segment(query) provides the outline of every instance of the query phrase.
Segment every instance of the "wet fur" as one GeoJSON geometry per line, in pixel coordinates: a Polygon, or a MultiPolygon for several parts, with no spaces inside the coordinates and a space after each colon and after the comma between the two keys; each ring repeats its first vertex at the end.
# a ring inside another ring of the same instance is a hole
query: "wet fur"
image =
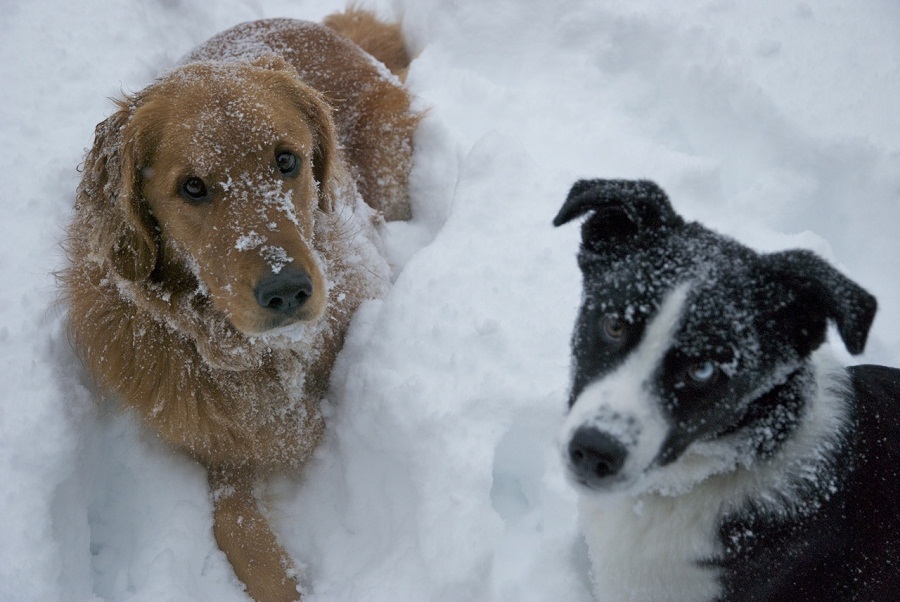
{"type": "MultiPolygon", "coordinates": [[[[212,38],[156,83],[118,102],[118,111],[96,127],[94,143],[87,155],[66,246],[72,264],[61,275],[72,343],[101,392],[119,400],[170,445],[191,455],[207,468],[214,499],[214,536],[252,597],[259,601],[299,599],[297,574],[258,507],[253,491],[260,478],[277,469],[298,469],[314,450],[325,426],[317,408],[350,319],[360,302],[383,295],[390,279],[389,266],[380,254],[375,226],[383,220],[409,218],[407,180],[412,154],[412,135],[419,118],[410,108],[411,98],[397,78],[350,40],[360,35],[370,49],[403,46],[399,28],[360,11],[332,18],[332,28],[300,21],[274,20],[246,23],[212,38]],[[302,324],[268,335],[275,324],[254,299],[253,282],[281,268],[278,252],[309,273],[315,292],[297,316],[302,324]],[[186,175],[198,173],[216,186],[216,202],[193,205],[173,193],[186,175]],[[275,141],[298,150],[302,163],[295,178],[274,177],[275,141]],[[232,115],[209,122],[209,107],[232,115]],[[357,191],[371,208],[357,203],[357,191]]],[[[394,52],[385,58],[404,72],[409,60],[394,52]]]]}
{"type": "Polygon", "coordinates": [[[558,226],[584,214],[579,262],[584,278],[583,300],[573,338],[573,378],[568,415],[560,432],[560,446],[567,472],[580,494],[580,521],[588,546],[598,598],[640,601],[737,601],[900,600],[900,518],[895,508],[900,495],[900,370],[877,366],[840,367],[825,341],[828,323],[833,324],[850,353],[861,354],[877,308],[873,297],[808,250],[761,254],[675,214],[664,192],[650,181],[590,180],[576,183],[554,222],[558,226]]]}

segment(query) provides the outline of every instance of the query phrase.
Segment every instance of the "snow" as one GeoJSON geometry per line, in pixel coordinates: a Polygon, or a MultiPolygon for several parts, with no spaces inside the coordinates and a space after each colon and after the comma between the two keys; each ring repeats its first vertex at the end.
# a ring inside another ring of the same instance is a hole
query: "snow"
{"type": "MultiPolygon", "coordinates": [[[[579,299],[578,227],[549,225],[574,181],[582,177],[651,178],[668,191],[676,210],[764,251],[803,246],[817,251],[878,297],[881,305],[863,361],[900,365],[900,238],[900,114],[900,6],[891,0],[845,1],[609,0],[494,0],[375,0],[363,3],[386,15],[402,14],[404,30],[417,56],[407,82],[428,114],[417,134],[412,189],[415,219],[386,227],[387,249],[400,270],[389,296],[360,310],[336,367],[325,409],[330,424],[324,443],[301,475],[280,476],[267,489],[268,511],[285,546],[306,571],[311,601],[591,600],[588,561],[575,527],[576,503],[556,456],[554,437],[563,419],[569,376],[568,341],[579,299]]],[[[61,243],[92,128],[114,110],[110,98],[141,89],[204,39],[243,20],[280,16],[317,20],[344,5],[340,0],[275,0],[39,1],[0,6],[0,228],[0,361],[3,365],[0,401],[0,601],[246,600],[211,532],[211,503],[202,469],[171,451],[108,403],[96,403],[66,341],[52,273],[65,263],[61,243]]]]}

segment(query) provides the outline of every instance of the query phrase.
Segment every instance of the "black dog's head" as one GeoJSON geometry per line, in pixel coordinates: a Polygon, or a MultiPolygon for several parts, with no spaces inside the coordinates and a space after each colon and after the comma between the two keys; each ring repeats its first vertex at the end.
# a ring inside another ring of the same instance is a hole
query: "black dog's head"
{"type": "Polygon", "coordinates": [[[861,353],[877,307],[874,298],[808,250],[761,254],[675,214],[663,190],[649,181],[593,180],[576,182],[553,224],[558,226],[585,215],[578,259],[584,281],[582,302],[573,337],[573,377],[569,413],[560,437],[564,459],[574,480],[590,489],[607,491],[665,487],[682,478],[692,482],[746,459],[738,455],[772,453],[803,419],[814,378],[809,356],[824,342],[829,320],[834,322],[849,352],[861,353]]]}

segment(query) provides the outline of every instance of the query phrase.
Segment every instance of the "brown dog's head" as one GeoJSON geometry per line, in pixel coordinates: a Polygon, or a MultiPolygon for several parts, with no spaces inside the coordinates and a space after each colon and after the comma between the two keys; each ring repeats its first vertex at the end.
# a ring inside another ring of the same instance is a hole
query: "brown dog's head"
{"type": "Polygon", "coordinates": [[[326,284],[312,247],[315,215],[332,209],[329,185],[334,151],[334,132],[329,109],[316,92],[301,82],[295,71],[280,58],[267,56],[253,62],[199,63],[179,68],[135,96],[120,103],[123,108],[100,126],[87,169],[104,169],[94,188],[104,188],[106,209],[115,212],[118,232],[107,236],[105,245],[111,267],[127,281],[155,280],[164,284],[169,274],[188,268],[207,290],[213,305],[244,333],[255,334],[300,320],[315,320],[324,312],[326,284]]]}

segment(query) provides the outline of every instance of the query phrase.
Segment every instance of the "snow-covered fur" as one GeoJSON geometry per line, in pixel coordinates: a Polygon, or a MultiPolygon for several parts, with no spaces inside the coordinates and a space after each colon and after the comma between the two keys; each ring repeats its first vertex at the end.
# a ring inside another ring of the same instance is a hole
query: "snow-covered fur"
{"type": "MultiPolygon", "coordinates": [[[[118,399],[163,439],[205,465],[213,491],[215,538],[256,600],[293,600],[299,597],[294,570],[257,507],[252,490],[258,478],[273,470],[299,467],[315,449],[324,427],[318,406],[352,315],[361,302],[384,295],[392,274],[380,246],[377,227],[384,219],[408,217],[407,179],[417,116],[410,111],[410,98],[398,79],[358,46],[324,26],[293,20],[268,20],[241,25],[210,40],[159,81],[118,103],[120,109],[97,127],[94,143],[86,158],[67,244],[71,265],[62,275],[72,342],[101,391],[118,399]]],[[[354,23],[371,37],[400,35],[396,26],[379,23],[366,13],[355,12],[354,23]]]]}
{"type": "Polygon", "coordinates": [[[597,597],[602,600],[667,601],[879,600],[900,599],[900,403],[900,370],[875,366],[840,367],[825,342],[828,323],[833,322],[850,353],[861,354],[877,307],[874,298],[809,251],[760,254],[675,214],[664,192],[651,182],[594,180],[577,182],[553,223],[560,225],[585,214],[579,262],[584,278],[582,303],[573,338],[573,379],[569,412],[560,432],[560,448],[568,474],[580,493],[580,521],[588,545],[597,597]]]}

